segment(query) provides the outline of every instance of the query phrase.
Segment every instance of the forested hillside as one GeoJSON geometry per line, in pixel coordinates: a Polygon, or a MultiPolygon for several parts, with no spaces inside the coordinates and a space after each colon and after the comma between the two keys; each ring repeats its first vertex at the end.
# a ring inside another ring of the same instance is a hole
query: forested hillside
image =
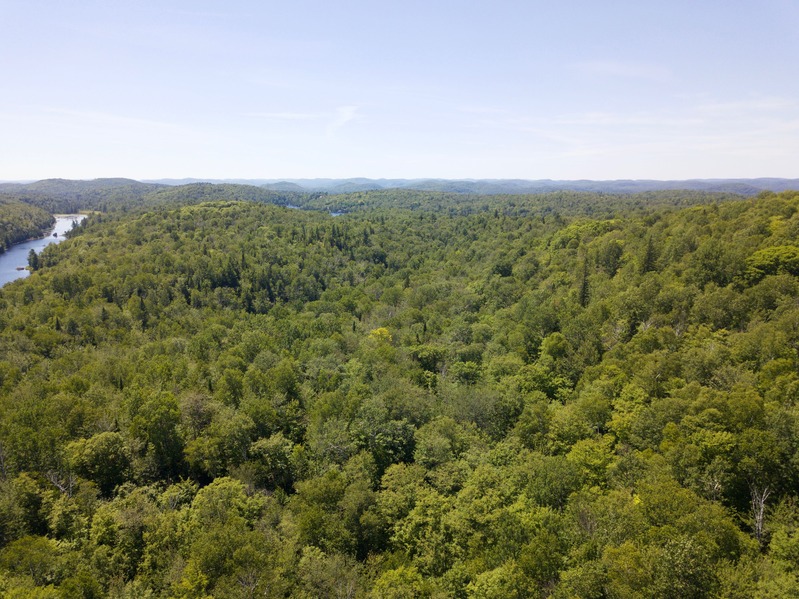
{"type": "Polygon", "coordinates": [[[313,194],[297,199],[295,203],[308,208],[325,210],[337,213],[388,208],[443,212],[451,216],[463,216],[478,212],[494,212],[512,216],[589,216],[595,218],[611,218],[617,214],[630,215],[631,211],[644,212],[659,209],[721,203],[728,201],[744,199],[740,195],[729,193],[711,193],[681,190],[657,191],[634,194],[603,194],[569,191],[556,191],[538,194],[511,195],[487,195],[450,192],[394,189],[336,194],[313,194]]]}
{"type": "Polygon", "coordinates": [[[48,179],[26,184],[18,184],[10,183],[0,184],[0,193],[17,201],[32,205],[52,213],[75,213],[81,210],[106,210],[123,204],[140,203],[143,196],[162,187],[158,185],[141,183],[130,179],[97,179],[89,181],[83,181],[59,179],[48,179]]]}
{"type": "Polygon", "coordinates": [[[30,239],[43,236],[53,226],[55,219],[43,209],[17,201],[11,198],[0,195],[0,253],[4,252],[12,245],[30,239]]]}
{"type": "Polygon", "coordinates": [[[189,186],[199,194],[92,215],[65,242],[42,251],[37,272],[0,290],[0,588],[7,597],[255,597],[334,598],[799,597],[799,354],[799,192],[747,198],[666,193],[624,197],[564,193],[538,197],[459,197],[429,192],[385,192],[301,198],[305,206],[348,211],[340,216],[268,205],[261,196],[232,201],[236,192],[189,186]]]}
{"type": "Polygon", "coordinates": [[[79,180],[49,179],[26,184],[6,183],[0,185],[0,198],[37,207],[51,213],[75,213],[81,211],[99,211],[128,210],[164,205],[195,203],[205,201],[233,199],[282,205],[289,204],[294,200],[314,196],[292,192],[271,191],[260,187],[245,185],[195,183],[175,187],[149,183],[144,183],[128,179],[98,179],[85,181],[79,180]]]}

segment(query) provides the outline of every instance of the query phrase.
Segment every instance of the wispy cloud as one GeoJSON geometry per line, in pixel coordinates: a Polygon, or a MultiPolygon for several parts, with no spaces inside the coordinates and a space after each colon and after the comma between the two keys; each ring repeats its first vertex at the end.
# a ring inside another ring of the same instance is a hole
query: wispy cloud
{"type": "Polygon", "coordinates": [[[167,129],[172,129],[178,126],[174,123],[154,120],[125,115],[109,113],[98,111],[86,111],[63,108],[54,108],[52,107],[43,109],[46,114],[71,118],[85,123],[131,127],[141,127],[167,129]]]}
{"type": "Polygon", "coordinates": [[[496,116],[508,113],[505,109],[487,106],[482,106],[469,105],[458,107],[458,110],[463,113],[475,115],[496,116]]]}
{"type": "Polygon", "coordinates": [[[746,177],[772,170],[790,172],[786,158],[799,152],[799,101],[788,97],[746,96],[728,98],[673,96],[672,101],[644,110],[603,110],[528,112],[493,113],[489,111],[475,111],[468,125],[481,130],[481,137],[509,140],[542,163],[559,169],[559,160],[572,164],[580,164],[589,177],[595,171],[605,178],[630,173],[669,173],[672,178],[734,172],[746,177]]]}
{"type": "Polygon", "coordinates": [[[563,132],[597,130],[623,132],[622,131],[675,129],[693,127],[701,127],[706,121],[701,115],[648,112],[636,112],[632,113],[593,111],[556,114],[547,116],[507,115],[492,115],[472,121],[472,125],[476,127],[535,133],[545,130],[563,132]]]}
{"type": "Polygon", "coordinates": [[[586,61],[573,64],[574,68],[585,73],[597,76],[647,80],[652,81],[668,81],[674,78],[670,70],[661,66],[649,64],[604,60],[596,60],[594,61],[586,61]]]}
{"type": "Polygon", "coordinates": [[[183,17],[195,17],[216,19],[235,18],[236,14],[229,12],[193,10],[185,10],[169,8],[160,8],[159,6],[158,11],[163,14],[170,14],[183,17]]]}
{"type": "Polygon", "coordinates": [[[728,101],[700,101],[694,106],[694,110],[698,113],[722,117],[731,117],[743,115],[754,116],[799,111],[799,104],[796,100],[779,97],[757,97],[745,99],[728,101]]]}
{"type": "Polygon", "coordinates": [[[324,113],[313,113],[291,112],[254,112],[252,113],[246,113],[244,116],[255,118],[259,118],[275,120],[294,121],[306,121],[320,119],[329,116],[324,113]]]}
{"type": "Polygon", "coordinates": [[[327,125],[327,132],[329,136],[333,136],[341,129],[356,118],[359,107],[350,105],[337,107],[335,116],[331,122],[327,125]]]}
{"type": "Polygon", "coordinates": [[[694,126],[703,125],[704,119],[698,116],[685,115],[677,116],[673,115],[647,112],[629,113],[597,112],[587,112],[583,113],[571,114],[558,116],[550,120],[551,124],[570,126],[609,127],[671,127],[694,126]]]}
{"type": "Polygon", "coordinates": [[[254,118],[287,123],[295,122],[299,123],[304,122],[312,123],[317,121],[328,137],[332,137],[349,123],[358,118],[359,105],[344,105],[328,111],[312,112],[274,111],[247,113],[243,116],[254,118]]]}

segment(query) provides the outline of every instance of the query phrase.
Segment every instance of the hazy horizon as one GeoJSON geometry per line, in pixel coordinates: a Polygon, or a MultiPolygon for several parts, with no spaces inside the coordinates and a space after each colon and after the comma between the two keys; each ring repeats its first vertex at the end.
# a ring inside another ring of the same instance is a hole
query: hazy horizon
{"type": "Polygon", "coordinates": [[[383,181],[466,181],[474,182],[487,181],[499,181],[542,182],[549,181],[557,183],[582,182],[608,183],[622,181],[666,183],[672,182],[701,181],[746,181],[769,180],[793,180],[799,177],[773,177],[769,176],[747,177],[696,177],[680,179],[630,178],[598,179],[577,178],[569,179],[507,177],[503,178],[479,177],[464,177],[450,178],[433,176],[429,177],[371,177],[359,176],[321,177],[312,176],[302,177],[201,177],[194,176],[178,177],[167,176],[163,177],[132,177],[118,174],[109,176],[93,177],[59,177],[51,176],[39,178],[19,179],[0,179],[0,183],[19,184],[27,184],[50,180],[83,181],[91,181],[113,179],[125,179],[144,183],[167,181],[178,182],[185,181],[208,182],[250,182],[273,183],[299,181],[354,181],[358,180],[383,181]]]}

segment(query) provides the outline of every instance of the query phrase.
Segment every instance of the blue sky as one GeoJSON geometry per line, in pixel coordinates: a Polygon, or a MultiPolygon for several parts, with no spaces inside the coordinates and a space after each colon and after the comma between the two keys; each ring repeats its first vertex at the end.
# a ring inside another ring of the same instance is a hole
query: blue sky
{"type": "Polygon", "coordinates": [[[540,1],[262,1],[0,0],[0,180],[126,176],[134,178],[189,177],[212,178],[404,177],[561,179],[799,177],[799,4],[796,0],[632,2],[540,1]]]}

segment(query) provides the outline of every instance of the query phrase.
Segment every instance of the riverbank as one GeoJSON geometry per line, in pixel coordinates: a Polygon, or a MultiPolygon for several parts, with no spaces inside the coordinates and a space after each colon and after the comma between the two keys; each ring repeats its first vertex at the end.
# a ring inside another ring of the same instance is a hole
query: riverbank
{"type": "Polygon", "coordinates": [[[86,218],[86,214],[58,214],[54,216],[56,220],[54,227],[43,237],[14,244],[4,254],[0,255],[0,286],[4,285],[17,279],[29,276],[28,263],[28,256],[32,248],[38,254],[48,245],[52,243],[59,243],[65,239],[65,234],[70,231],[75,223],[80,223],[86,218]]]}

